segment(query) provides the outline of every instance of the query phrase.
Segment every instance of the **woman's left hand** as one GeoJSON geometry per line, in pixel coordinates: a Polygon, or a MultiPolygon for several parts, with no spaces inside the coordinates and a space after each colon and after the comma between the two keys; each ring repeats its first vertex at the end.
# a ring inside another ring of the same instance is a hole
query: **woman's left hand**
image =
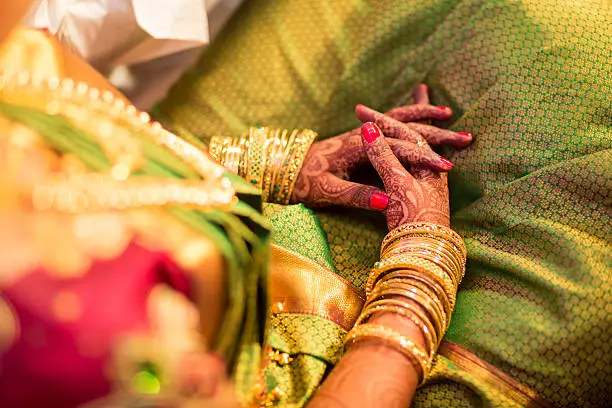
{"type": "MultiPolygon", "coordinates": [[[[294,188],[291,201],[295,203],[300,202],[312,207],[321,207],[333,205],[382,211],[387,209],[389,196],[376,187],[359,184],[349,181],[351,175],[358,167],[369,164],[368,157],[363,148],[359,128],[340,135],[313,144],[307,156],[294,188]]],[[[414,96],[416,104],[393,109],[384,115],[359,104],[356,109],[357,117],[363,121],[373,121],[382,127],[390,138],[386,139],[392,152],[403,166],[419,165],[436,171],[447,172],[452,168],[453,164],[433,151],[428,144],[437,145],[442,144],[457,147],[464,147],[470,144],[472,139],[471,133],[455,132],[416,122],[448,119],[452,113],[451,108],[429,105],[426,85],[420,85],[415,91],[414,96]]]]}

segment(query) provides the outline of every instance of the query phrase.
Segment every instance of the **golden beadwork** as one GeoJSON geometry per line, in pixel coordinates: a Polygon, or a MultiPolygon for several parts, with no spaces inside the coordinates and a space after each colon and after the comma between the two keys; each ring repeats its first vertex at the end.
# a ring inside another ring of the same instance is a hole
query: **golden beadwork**
{"type": "Polygon", "coordinates": [[[203,151],[165,130],[159,123],[151,121],[149,115],[124,102],[108,91],[101,91],[84,83],[75,83],[72,79],[45,78],[24,72],[19,74],[0,74],[0,100],[43,111],[51,115],[61,115],[94,136],[112,164],[109,176],[102,182],[101,175],[82,175],[87,181],[77,178],[49,179],[34,189],[33,195],[37,208],[74,211],[81,210],[125,209],[134,206],[161,206],[173,204],[190,205],[199,209],[218,208],[230,208],[236,201],[235,192],[229,180],[224,177],[222,167],[210,160],[203,151]],[[144,137],[172,152],[190,166],[203,179],[197,182],[179,179],[171,180],[132,176],[132,172],[142,164],[141,144],[137,137],[144,137]],[[89,183],[93,183],[91,187],[85,187],[89,183]]]}

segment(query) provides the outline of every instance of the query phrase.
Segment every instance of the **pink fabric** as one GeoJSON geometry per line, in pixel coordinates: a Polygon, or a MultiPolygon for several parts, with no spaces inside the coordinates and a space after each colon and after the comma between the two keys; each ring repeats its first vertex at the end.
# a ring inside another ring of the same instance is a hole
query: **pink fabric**
{"type": "Polygon", "coordinates": [[[156,284],[163,282],[170,284],[183,293],[188,294],[189,284],[187,277],[163,254],[151,252],[135,244],[131,244],[122,255],[111,261],[95,262],[85,276],[75,279],[58,279],[42,270],[34,271],[3,291],[3,297],[14,309],[18,317],[21,330],[19,338],[6,353],[0,355],[0,407],[7,408],[73,407],[106,395],[110,391],[107,364],[115,340],[122,334],[146,331],[149,325],[147,319],[147,298],[156,284]],[[79,299],[80,313],[76,320],[68,322],[58,320],[53,308],[53,303],[59,293],[70,293],[71,299],[79,299]]]}

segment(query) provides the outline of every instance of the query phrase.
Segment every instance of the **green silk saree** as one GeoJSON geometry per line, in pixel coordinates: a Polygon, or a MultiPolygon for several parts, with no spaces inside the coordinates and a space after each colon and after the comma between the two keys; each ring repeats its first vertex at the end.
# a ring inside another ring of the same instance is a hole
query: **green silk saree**
{"type": "MultiPolygon", "coordinates": [[[[351,111],[358,102],[382,110],[409,103],[411,91],[419,82],[429,84],[433,104],[450,106],[454,112],[451,128],[474,133],[475,143],[465,150],[445,153],[456,165],[450,175],[452,227],[462,235],[469,249],[467,273],[459,291],[455,312],[436,369],[414,399],[414,406],[604,406],[612,372],[610,319],[612,256],[612,53],[612,3],[605,0],[421,0],[279,1],[253,0],[245,4],[193,70],[186,74],[157,109],[157,115],[181,135],[205,140],[214,134],[240,134],[253,125],[313,129],[326,138],[358,126],[351,111]]],[[[308,210],[300,206],[266,209],[274,228],[274,242],[304,255],[361,289],[378,254],[378,247],[385,232],[382,216],[356,211],[308,210]]],[[[283,401],[303,403],[339,356],[343,329],[329,320],[304,313],[275,313],[270,345],[293,353],[293,363],[268,369],[268,392],[281,381],[290,394],[283,401]]]]}

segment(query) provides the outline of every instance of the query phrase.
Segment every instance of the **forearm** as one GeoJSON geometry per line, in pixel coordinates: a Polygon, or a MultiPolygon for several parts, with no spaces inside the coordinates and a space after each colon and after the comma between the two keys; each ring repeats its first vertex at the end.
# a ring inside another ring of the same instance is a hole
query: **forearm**
{"type": "MultiPolygon", "coordinates": [[[[393,408],[409,406],[419,381],[418,374],[413,366],[401,352],[373,340],[359,342],[349,350],[334,369],[310,403],[308,408],[363,407],[370,407],[377,406],[393,408]]],[[[396,315],[386,314],[373,318],[370,322],[392,328],[421,346],[424,346],[424,340],[417,326],[409,320],[396,315]]]]}
{"type": "Polygon", "coordinates": [[[394,407],[409,406],[417,386],[426,377],[437,348],[449,324],[458,284],[461,279],[465,262],[465,248],[460,238],[448,228],[439,225],[424,223],[409,223],[392,230],[383,241],[380,260],[372,270],[366,288],[367,299],[360,316],[344,342],[348,351],[312,400],[311,406],[353,407],[386,406],[394,407]]]}

